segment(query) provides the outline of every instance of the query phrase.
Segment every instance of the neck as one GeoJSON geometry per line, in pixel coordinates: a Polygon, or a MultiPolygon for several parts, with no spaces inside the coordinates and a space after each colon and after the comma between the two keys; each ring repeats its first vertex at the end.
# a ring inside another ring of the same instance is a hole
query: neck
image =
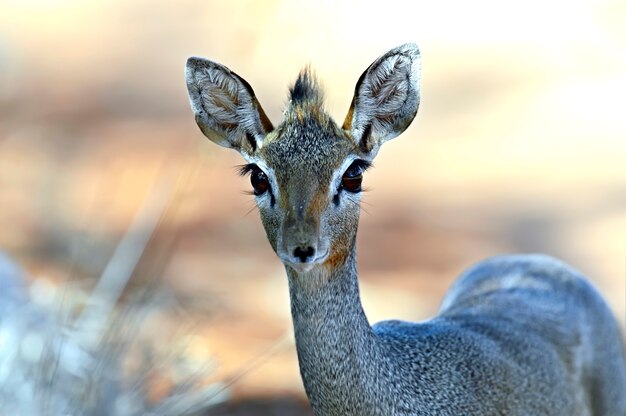
{"type": "Polygon", "coordinates": [[[338,268],[328,271],[320,267],[307,272],[299,273],[288,267],[291,307],[301,374],[307,394],[315,409],[327,409],[321,414],[341,414],[342,407],[354,409],[363,405],[364,392],[358,383],[376,372],[372,364],[381,353],[378,338],[373,333],[360,302],[354,246],[346,261],[338,268]]]}

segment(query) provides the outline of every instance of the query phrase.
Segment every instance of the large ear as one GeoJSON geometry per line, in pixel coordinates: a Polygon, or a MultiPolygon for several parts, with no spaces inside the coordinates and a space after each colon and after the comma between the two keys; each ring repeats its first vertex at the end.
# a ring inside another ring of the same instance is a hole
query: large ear
{"type": "Polygon", "coordinates": [[[260,106],[250,85],[242,78],[223,65],[202,58],[192,57],[187,60],[186,69],[186,80],[191,106],[194,113],[196,122],[204,134],[212,141],[223,146],[233,148],[245,154],[252,154],[260,147],[266,134],[273,130],[273,126],[260,106]]]}
{"type": "Polygon", "coordinates": [[[355,94],[350,109],[343,125],[344,129],[348,131],[362,152],[373,158],[383,143],[396,137],[408,127],[416,115],[420,99],[419,87],[420,67],[420,54],[417,45],[410,43],[392,49],[374,61],[360,77],[355,88],[355,94]]]}

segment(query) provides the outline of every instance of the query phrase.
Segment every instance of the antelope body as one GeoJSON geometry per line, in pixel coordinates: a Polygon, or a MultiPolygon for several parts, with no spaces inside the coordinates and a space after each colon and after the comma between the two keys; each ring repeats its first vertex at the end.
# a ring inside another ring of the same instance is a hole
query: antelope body
{"type": "Polygon", "coordinates": [[[274,128],[262,109],[248,83],[224,66],[201,58],[188,59],[186,77],[192,108],[201,131],[213,142],[239,151],[248,163],[241,172],[249,174],[268,239],[287,271],[299,364],[304,387],[316,415],[456,415],[626,415],[626,374],[623,347],[616,321],[600,296],[580,274],[557,260],[541,255],[501,256],[484,261],[463,274],[445,297],[439,316],[425,322],[384,321],[370,327],[359,298],[355,246],[362,176],[382,144],[403,132],[413,120],[419,105],[420,54],[415,44],[406,44],[387,52],[370,65],[356,84],[354,99],[342,126],[338,126],[323,110],[321,92],[310,70],[303,70],[290,91],[290,100],[283,123],[274,128]]]}

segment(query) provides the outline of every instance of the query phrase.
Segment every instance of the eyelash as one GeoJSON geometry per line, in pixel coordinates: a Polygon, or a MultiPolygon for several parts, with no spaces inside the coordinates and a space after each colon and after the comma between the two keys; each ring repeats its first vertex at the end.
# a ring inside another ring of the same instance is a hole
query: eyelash
{"type": "Polygon", "coordinates": [[[259,168],[256,164],[250,163],[251,164],[240,165],[236,167],[238,175],[243,177],[250,173],[255,167],[259,168]]]}
{"type": "Polygon", "coordinates": [[[361,159],[355,159],[348,167],[344,172],[340,183],[338,188],[338,192],[345,189],[347,192],[356,193],[362,192],[361,191],[362,174],[372,165],[371,162],[366,161],[361,159]],[[353,191],[346,184],[352,180],[358,181],[357,186],[353,191]],[[352,176],[347,174],[357,174],[352,176]]]}
{"type": "Polygon", "coordinates": [[[250,174],[251,183],[253,187],[253,191],[249,193],[256,197],[260,197],[266,193],[268,193],[270,197],[270,203],[273,208],[275,203],[275,199],[269,179],[267,178],[267,174],[254,163],[250,163],[242,166],[238,166],[238,173],[241,177],[250,174]],[[257,185],[255,185],[255,177],[252,175],[258,175],[262,182],[257,182],[257,185]]]}
{"type": "Polygon", "coordinates": [[[367,161],[362,159],[355,159],[351,164],[346,171],[352,167],[357,167],[361,169],[361,173],[363,173],[373,166],[372,162],[367,161]]]}

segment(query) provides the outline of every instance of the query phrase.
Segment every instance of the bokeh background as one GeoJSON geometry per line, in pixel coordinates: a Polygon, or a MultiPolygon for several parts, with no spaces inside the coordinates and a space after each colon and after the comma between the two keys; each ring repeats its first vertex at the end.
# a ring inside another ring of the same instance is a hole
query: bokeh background
{"type": "Polygon", "coordinates": [[[311,62],[324,86],[328,111],[341,123],[347,110],[358,75],[381,53],[404,42],[418,42],[422,55],[422,101],[417,119],[405,134],[384,146],[367,178],[358,242],[358,256],[364,305],[371,322],[386,318],[425,319],[435,312],[446,289],[464,268],[489,255],[512,252],[544,252],[564,259],[589,276],[609,302],[623,328],[626,320],[626,30],[626,4],[617,0],[500,2],[495,0],[422,2],[400,1],[163,1],[0,0],[0,248],[18,260],[33,278],[61,285],[69,278],[94,283],[135,218],[151,210],[162,216],[132,281],[138,287],[157,280],[171,289],[194,322],[193,355],[218,364],[211,377],[229,384],[231,400],[211,414],[307,414],[292,337],[285,273],[266,241],[246,181],[232,169],[243,161],[237,154],[209,143],[195,126],[186,95],[183,66],[188,55],[204,56],[227,65],[251,83],[272,122],[279,123],[288,87],[301,67],[311,62]]]}

